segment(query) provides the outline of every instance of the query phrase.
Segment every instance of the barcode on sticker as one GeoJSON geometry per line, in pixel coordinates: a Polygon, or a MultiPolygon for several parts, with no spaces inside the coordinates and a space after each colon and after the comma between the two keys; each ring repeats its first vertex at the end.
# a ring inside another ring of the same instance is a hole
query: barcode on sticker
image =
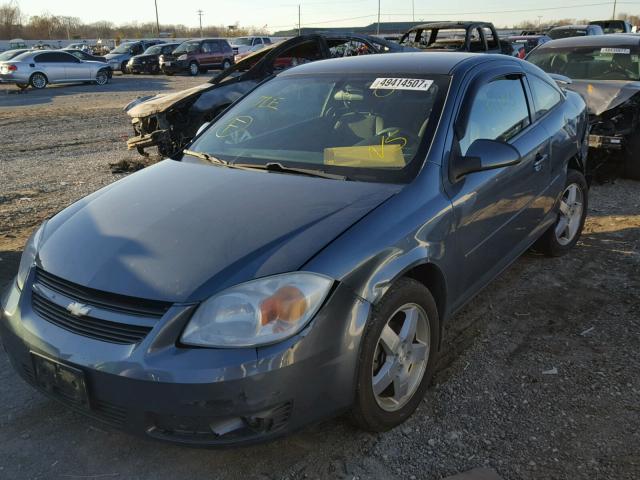
{"type": "Polygon", "coordinates": [[[372,89],[406,90],[427,91],[433,83],[433,80],[423,79],[401,78],[376,78],[369,88],[372,89]]]}
{"type": "Polygon", "coordinates": [[[630,49],[622,48],[601,48],[600,53],[605,54],[630,54],[630,49]]]}

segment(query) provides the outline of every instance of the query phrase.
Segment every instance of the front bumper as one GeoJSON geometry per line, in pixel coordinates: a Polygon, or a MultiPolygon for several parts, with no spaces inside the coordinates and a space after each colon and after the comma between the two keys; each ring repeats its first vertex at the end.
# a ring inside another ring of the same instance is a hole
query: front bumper
{"type": "Polygon", "coordinates": [[[127,66],[128,71],[132,73],[154,73],[159,71],[159,63],[143,63],[145,64],[138,63],[134,64],[130,63],[127,66]]]}
{"type": "Polygon", "coordinates": [[[176,73],[184,72],[189,70],[189,62],[184,60],[171,60],[167,62],[160,62],[160,68],[163,72],[176,73]]]}
{"type": "Polygon", "coordinates": [[[80,335],[61,328],[39,316],[32,308],[32,285],[28,281],[22,293],[14,285],[5,294],[0,312],[0,338],[14,367],[27,382],[37,387],[32,354],[42,355],[84,372],[89,398],[89,407],[77,406],[54,393],[43,391],[79,412],[134,434],[178,443],[210,446],[252,443],[276,437],[349,408],[353,401],[359,341],[369,310],[369,304],[359,299],[346,287],[338,286],[309,326],[299,334],[281,343],[259,348],[230,349],[184,348],[178,344],[178,339],[194,308],[190,305],[173,305],[140,343],[132,345],[113,344],[80,335]]]}

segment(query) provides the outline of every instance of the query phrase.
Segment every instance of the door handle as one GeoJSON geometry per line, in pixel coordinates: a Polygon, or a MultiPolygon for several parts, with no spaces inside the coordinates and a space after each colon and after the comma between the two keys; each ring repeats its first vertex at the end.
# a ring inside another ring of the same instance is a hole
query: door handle
{"type": "Polygon", "coordinates": [[[543,167],[544,163],[548,158],[548,154],[544,154],[538,153],[535,158],[533,165],[536,172],[541,170],[543,167]]]}

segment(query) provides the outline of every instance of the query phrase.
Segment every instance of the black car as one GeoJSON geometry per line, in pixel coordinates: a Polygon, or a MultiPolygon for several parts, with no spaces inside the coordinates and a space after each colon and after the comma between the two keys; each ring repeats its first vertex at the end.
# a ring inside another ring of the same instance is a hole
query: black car
{"type": "Polygon", "coordinates": [[[640,36],[625,34],[608,34],[593,36],[573,37],[549,42],[535,49],[525,58],[550,74],[562,76],[567,89],[580,93],[585,99],[588,107],[591,127],[589,138],[589,144],[592,151],[590,157],[591,171],[606,162],[622,162],[625,176],[629,178],[640,180],[640,36]]]}
{"type": "MultiPolygon", "coordinates": [[[[406,52],[419,50],[376,37],[354,34],[325,35],[313,34],[295,37],[277,44],[270,45],[245,57],[206,83],[180,92],[138,98],[124,108],[131,119],[136,136],[128,140],[128,149],[137,149],[139,153],[146,154],[145,148],[156,146],[162,156],[172,156],[188,143],[202,124],[211,120],[244,94],[275,73],[300,64],[329,58],[359,56],[369,54],[406,52]]],[[[189,42],[185,42],[170,57],[181,56],[189,42]]],[[[167,68],[177,68],[172,64],[163,66],[164,55],[160,60],[163,71],[167,68]]]]}
{"type": "Polygon", "coordinates": [[[160,44],[149,47],[141,54],[132,57],[127,64],[127,70],[132,73],[136,74],[145,73],[157,74],[160,73],[159,57],[162,55],[170,55],[181,43],[174,43],[160,44]]]}

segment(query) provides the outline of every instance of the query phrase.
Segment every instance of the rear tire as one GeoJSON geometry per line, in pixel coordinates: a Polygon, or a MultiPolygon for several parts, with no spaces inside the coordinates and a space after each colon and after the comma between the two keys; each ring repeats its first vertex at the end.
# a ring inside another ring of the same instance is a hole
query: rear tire
{"type": "Polygon", "coordinates": [[[374,305],[362,339],[358,364],[356,398],[352,413],[353,421],[363,429],[371,431],[386,431],[405,421],[415,410],[423,398],[435,369],[440,330],[438,311],[433,297],[426,287],[414,279],[402,278],[393,284],[381,300],[374,305]]]}
{"type": "Polygon", "coordinates": [[[38,72],[35,73],[30,76],[29,84],[34,88],[37,89],[43,89],[47,86],[48,82],[47,76],[42,73],[38,72]]]}
{"type": "Polygon", "coordinates": [[[20,90],[24,90],[28,88],[29,84],[27,83],[17,83],[16,85],[20,90]]]}
{"type": "Polygon", "coordinates": [[[579,239],[583,229],[588,207],[588,186],[583,174],[577,170],[569,169],[564,190],[560,200],[557,220],[542,236],[533,247],[547,256],[556,257],[564,255],[573,248],[579,239]]]}

